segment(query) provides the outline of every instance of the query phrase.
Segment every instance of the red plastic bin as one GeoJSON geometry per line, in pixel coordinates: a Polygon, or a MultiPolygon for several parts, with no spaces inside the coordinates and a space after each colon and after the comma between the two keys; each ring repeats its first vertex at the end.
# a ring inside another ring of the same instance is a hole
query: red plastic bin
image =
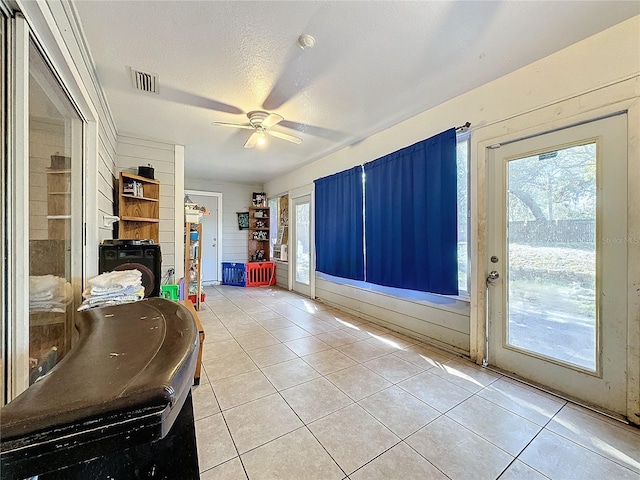
{"type": "MultiPolygon", "coordinates": [[[[188,299],[195,305],[196,301],[196,295],[188,295],[188,299]]],[[[201,303],[206,301],[205,300],[206,295],[205,293],[201,293],[200,299],[201,303]]]]}
{"type": "Polygon", "coordinates": [[[250,262],[246,264],[246,287],[259,286],[263,286],[274,285],[276,282],[276,277],[275,262],[250,262]]]}

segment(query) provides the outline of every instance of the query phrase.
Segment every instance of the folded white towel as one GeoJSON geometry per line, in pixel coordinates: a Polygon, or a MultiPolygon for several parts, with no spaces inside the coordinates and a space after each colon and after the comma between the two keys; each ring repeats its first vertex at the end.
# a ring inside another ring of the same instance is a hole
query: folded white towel
{"type": "Polygon", "coordinates": [[[54,292],[52,291],[43,291],[45,292],[40,292],[30,293],[30,301],[45,301],[52,300],[54,296],[54,292]]]}
{"type": "Polygon", "coordinates": [[[45,275],[41,276],[29,276],[29,291],[31,295],[35,294],[46,293],[51,292],[59,288],[60,283],[64,284],[66,280],[54,275],[45,275]]]}
{"type": "Polygon", "coordinates": [[[49,303],[43,302],[41,303],[33,303],[29,305],[29,312],[32,313],[40,312],[55,313],[64,313],[66,310],[66,305],[61,304],[57,303],[49,303]]]}
{"type": "Polygon", "coordinates": [[[89,280],[92,295],[110,293],[129,286],[141,284],[142,273],[136,269],[131,270],[127,270],[106,272],[89,280]]]}
{"type": "Polygon", "coordinates": [[[29,295],[30,303],[35,302],[40,302],[67,303],[73,297],[73,290],[71,284],[63,278],[51,275],[44,276],[30,276],[30,288],[29,295]]]}
{"type": "Polygon", "coordinates": [[[144,297],[144,288],[140,287],[138,291],[133,294],[121,295],[114,297],[94,296],[94,297],[85,299],[77,311],[82,311],[91,308],[112,305],[116,305],[138,301],[142,300],[144,297]]]}
{"type": "Polygon", "coordinates": [[[86,299],[97,298],[114,298],[119,296],[126,295],[134,294],[139,291],[142,286],[141,282],[136,285],[132,285],[105,293],[93,294],[93,290],[92,287],[87,288],[83,293],[83,297],[86,299]]]}
{"type": "Polygon", "coordinates": [[[63,292],[59,295],[54,296],[48,299],[36,299],[30,296],[29,307],[29,312],[65,312],[68,305],[73,301],[73,288],[69,282],[65,282],[63,292]]]}
{"type": "Polygon", "coordinates": [[[107,303],[113,301],[134,301],[141,300],[144,296],[144,289],[140,289],[139,291],[132,294],[122,295],[114,297],[107,297],[107,298],[100,296],[89,298],[83,301],[83,304],[96,305],[96,304],[107,303]]]}
{"type": "Polygon", "coordinates": [[[42,276],[29,276],[29,294],[31,298],[41,299],[43,300],[50,299],[57,296],[64,296],[66,285],[69,283],[63,278],[52,275],[46,275],[42,276]]]}

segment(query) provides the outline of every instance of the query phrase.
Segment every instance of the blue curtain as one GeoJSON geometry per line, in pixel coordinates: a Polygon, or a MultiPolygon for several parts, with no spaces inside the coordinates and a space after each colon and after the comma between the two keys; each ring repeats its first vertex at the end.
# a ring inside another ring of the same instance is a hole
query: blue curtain
{"type": "Polygon", "coordinates": [[[316,270],[331,275],[357,280],[364,280],[363,225],[363,200],[362,167],[358,166],[342,172],[315,180],[315,234],[316,256],[316,270]]]}
{"type": "Polygon", "coordinates": [[[390,154],[364,165],[365,175],[366,280],[371,283],[400,288],[452,295],[458,295],[457,233],[456,133],[453,128],[440,134],[390,154]]]}

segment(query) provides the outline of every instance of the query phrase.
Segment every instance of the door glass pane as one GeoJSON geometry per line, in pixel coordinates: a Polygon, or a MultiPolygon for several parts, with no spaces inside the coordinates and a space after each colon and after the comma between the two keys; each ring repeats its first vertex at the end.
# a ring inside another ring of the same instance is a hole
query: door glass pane
{"type": "Polygon", "coordinates": [[[279,197],[269,199],[268,203],[270,215],[269,224],[270,232],[269,230],[270,258],[273,259],[280,259],[279,250],[280,249],[276,249],[276,244],[278,240],[278,234],[279,220],[278,216],[279,210],[279,197]]]}
{"type": "Polygon", "coordinates": [[[82,160],[81,153],[82,123],[75,110],[36,47],[30,44],[29,121],[29,332],[30,382],[44,374],[67,354],[71,346],[74,330],[74,316],[81,281],[82,243],[81,239],[82,217],[82,160]]]}
{"type": "Polygon", "coordinates": [[[508,304],[507,344],[531,352],[590,370],[596,370],[596,143],[589,143],[509,161],[507,165],[508,198],[507,203],[508,304]]]}
{"type": "Polygon", "coordinates": [[[310,262],[309,239],[309,233],[310,229],[309,220],[309,203],[295,205],[296,233],[296,281],[309,286],[309,266],[310,262]]]}
{"type": "Polygon", "coordinates": [[[9,280],[7,264],[7,232],[6,228],[7,216],[7,197],[8,193],[7,170],[7,157],[6,153],[7,133],[6,117],[7,113],[7,107],[5,99],[5,94],[7,86],[7,79],[6,74],[7,68],[7,40],[6,17],[0,9],[0,129],[1,133],[0,144],[0,153],[3,163],[0,172],[0,179],[5,187],[0,198],[0,208],[2,212],[2,221],[0,225],[0,230],[2,238],[1,256],[0,263],[2,267],[2,282],[3,286],[0,290],[0,303],[2,310],[0,325],[1,356],[0,361],[0,406],[5,405],[7,396],[5,380],[7,376],[7,354],[8,356],[6,337],[8,332],[9,312],[7,295],[9,280]]]}

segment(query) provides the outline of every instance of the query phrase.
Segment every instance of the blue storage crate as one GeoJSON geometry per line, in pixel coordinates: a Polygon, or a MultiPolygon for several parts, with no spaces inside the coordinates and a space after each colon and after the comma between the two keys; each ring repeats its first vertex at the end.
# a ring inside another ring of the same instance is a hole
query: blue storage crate
{"type": "Polygon", "coordinates": [[[244,263],[240,263],[222,262],[222,281],[223,285],[239,286],[246,287],[246,267],[244,263]]]}

